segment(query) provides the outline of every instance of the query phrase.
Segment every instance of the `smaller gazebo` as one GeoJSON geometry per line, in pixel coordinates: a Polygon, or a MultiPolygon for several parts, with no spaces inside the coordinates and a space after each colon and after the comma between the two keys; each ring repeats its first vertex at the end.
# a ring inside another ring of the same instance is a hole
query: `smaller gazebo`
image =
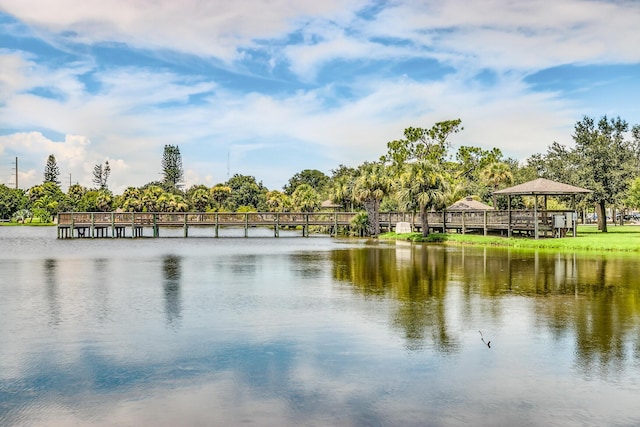
{"type": "Polygon", "coordinates": [[[321,203],[321,209],[324,210],[336,210],[342,208],[342,206],[338,204],[334,203],[329,199],[325,200],[321,203]]]}
{"type": "MultiPolygon", "coordinates": [[[[572,196],[572,207],[575,213],[576,207],[575,196],[579,194],[587,194],[593,192],[590,190],[542,178],[540,178],[521,184],[493,192],[496,195],[508,195],[508,204],[509,218],[511,218],[511,200],[512,196],[530,196],[534,197],[534,218],[538,218],[538,212],[537,208],[539,195],[544,197],[544,209],[546,212],[547,206],[547,196],[572,196]]],[[[535,238],[538,239],[538,231],[539,221],[534,220],[534,230],[535,238]]],[[[576,234],[575,223],[572,228],[574,238],[576,234]]],[[[511,220],[509,220],[509,235],[511,235],[511,220]]]]}
{"type": "Polygon", "coordinates": [[[475,200],[470,196],[464,198],[457,201],[446,209],[449,210],[476,210],[480,211],[485,210],[494,210],[494,208],[479,201],[475,200]]]}

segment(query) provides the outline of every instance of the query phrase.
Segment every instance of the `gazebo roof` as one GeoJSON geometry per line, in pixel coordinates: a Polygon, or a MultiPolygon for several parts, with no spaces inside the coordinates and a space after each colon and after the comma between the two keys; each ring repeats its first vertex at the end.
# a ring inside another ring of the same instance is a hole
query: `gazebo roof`
{"type": "Polygon", "coordinates": [[[470,197],[466,197],[466,198],[459,200],[447,208],[447,210],[494,210],[494,208],[479,201],[477,201],[470,197]]]}
{"type": "Polygon", "coordinates": [[[538,179],[514,186],[493,192],[493,194],[500,195],[567,195],[591,193],[593,191],[590,190],[562,183],[557,182],[542,178],[538,178],[538,179]]]}
{"type": "Polygon", "coordinates": [[[321,208],[328,209],[336,209],[342,207],[341,205],[333,203],[331,200],[324,200],[321,204],[321,208]]]}

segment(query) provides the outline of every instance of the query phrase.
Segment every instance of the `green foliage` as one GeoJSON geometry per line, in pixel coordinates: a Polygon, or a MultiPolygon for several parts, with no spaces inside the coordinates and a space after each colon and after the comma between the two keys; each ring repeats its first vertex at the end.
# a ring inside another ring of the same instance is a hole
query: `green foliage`
{"type": "Polygon", "coordinates": [[[11,217],[11,221],[17,223],[25,223],[29,220],[31,220],[33,216],[32,212],[28,209],[17,209],[19,210],[15,211],[11,217]]]}
{"type": "Polygon", "coordinates": [[[126,212],[143,212],[144,206],[142,199],[142,195],[143,191],[137,188],[133,187],[128,187],[123,193],[122,195],[118,197],[115,203],[116,207],[126,212]]]}
{"type": "Polygon", "coordinates": [[[295,190],[291,196],[291,200],[294,210],[304,212],[312,212],[318,209],[321,202],[319,194],[314,188],[307,184],[300,184],[295,190]]]}
{"type": "Polygon", "coordinates": [[[165,145],[161,164],[162,168],[163,184],[169,187],[176,188],[183,178],[184,173],[183,168],[181,155],[178,145],[165,145]]]}
{"type": "Polygon", "coordinates": [[[59,186],[60,182],[58,178],[60,174],[54,154],[49,154],[45,167],[44,174],[44,178],[43,183],[53,183],[59,186]]]}
{"type": "Polygon", "coordinates": [[[113,204],[114,200],[112,193],[105,189],[100,190],[87,190],[82,196],[77,206],[77,210],[83,212],[111,212],[113,209],[113,204]]]}
{"type": "MultiPolygon", "coordinates": [[[[501,186],[505,186],[513,182],[513,175],[510,167],[507,163],[501,162],[495,162],[486,166],[481,172],[481,177],[486,185],[491,187],[495,193],[501,186]]],[[[492,193],[492,199],[494,208],[498,208],[497,199],[496,195],[492,193]]]]}
{"type": "Polygon", "coordinates": [[[370,225],[369,217],[367,212],[358,212],[352,219],[350,222],[350,229],[352,234],[361,237],[365,236],[368,232],[370,225]]]}
{"type": "Polygon", "coordinates": [[[230,196],[227,200],[227,204],[231,210],[236,210],[241,206],[250,206],[259,211],[266,210],[266,194],[268,190],[261,183],[256,181],[255,177],[237,174],[236,174],[228,180],[227,185],[231,190],[230,196]]]}
{"type": "Polygon", "coordinates": [[[40,222],[45,223],[51,223],[53,220],[53,216],[50,210],[45,207],[43,207],[37,206],[39,207],[34,207],[32,212],[33,212],[32,218],[38,218],[40,222]]]}
{"type": "Polygon", "coordinates": [[[396,168],[401,168],[401,166],[411,160],[427,160],[441,164],[444,162],[450,144],[447,137],[462,130],[460,118],[436,123],[430,129],[409,127],[404,130],[404,139],[391,141],[387,143],[388,153],[380,159],[383,162],[390,162],[396,168]]]}
{"type": "Polygon", "coordinates": [[[429,229],[427,217],[427,211],[432,208],[435,209],[441,209],[445,207],[447,187],[447,182],[438,163],[426,160],[416,162],[406,165],[400,179],[400,188],[398,192],[398,197],[401,205],[408,206],[416,202],[420,211],[422,232],[423,236],[427,236],[429,229]]]}
{"type": "Polygon", "coordinates": [[[609,119],[604,115],[596,124],[594,119],[585,116],[582,120],[576,123],[573,137],[576,144],[575,150],[579,160],[579,177],[586,187],[593,191],[590,198],[596,203],[599,210],[599,228],[604,232],[608,231],[604,215],[606,204],[617,204],[622,202],[630,182],[637,170],[637,152],[634,145],[624,137],[629,128],[627,122],[619,118],[609,119]]]}
{"type": "Polygon", "coordinates": [[[382,163],[366,163],[358,168],[357,175],[354,182],[352,195],[355,200],[363,204],[369,218],[369,226],[368,235],[378,236],[379,232],[379,207],[382,200],[391,190],[394,182],[390,174],[390,170],[382,163]]]}
{"type": "Polygon", "coordinates": [[[26,206],[28,200],[23,190],[19,189],[12,189],[3,184],[0,184],[0,219],[8,219],[18,210],[26,206]]]}
{"type": "Polygon", "coordinates": [[[636,209],[640,208],[640,177],[634,179],[631,183],[629,188],[627,197],[626,202],[629,207],[636,209]]]}
{"type": "Polygon", "coordinates": [[[186,198],[189,204],[190,210],[200,212],[204,212],[210,209],[212,200],[211,193],[209,188],[203,185],[196,185],[198,186],[193,186],[188,190],[186,194],[186,198]]]}
{"type": "Polygon", "coordinates": [[[225,210],[225,207],[230,197],[232,192],[231,188],[225,185],[219,184],[210,189],[210,195],[212,202],[212,208],[217,211],[225,210]]]}
{"type": "Polygon", "coordinates": [[[266,204],[269,211],[276,212],[287,212],[291,210],[293,205],[290,197],[286,194],[276,190],[266,192],[266,204]]]}
{"type": "Polygon", "coordinates": [[[57,184],[53,182],[46,182],[44,183],[33,187],[29,189],[28,196],[29,200],[28,207],[30,207],[35,216],[43,218],[56,216],[59,212],[71,210],[72,204],[69,197],[64,193],[61,190],[57,184]]]}
{"type": "Polygon", "coordinates": [[[306,169],[297,173],[293,177],[289,179],[288,184],[283,187],[285,194],[291,196],[298,187],[303,184],[307,184],[317,192],[322,193],[329,182],[329,177],[319,170],[311,169],[306,169]]]}

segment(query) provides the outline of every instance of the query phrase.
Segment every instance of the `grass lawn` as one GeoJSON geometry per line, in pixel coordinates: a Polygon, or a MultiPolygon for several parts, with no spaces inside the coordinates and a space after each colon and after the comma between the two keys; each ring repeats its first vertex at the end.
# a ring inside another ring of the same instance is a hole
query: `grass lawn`
{"type": "Polygon", "coordinates": [[[385,233],[379,237],[386,239],[394,239],[431,242],[443,242],[449,244],[465,244],[499,246],[505,246],[517,248],[547,249],[589,251],[613,251],[640,252],[640,226],[635,225],[615,226],[609,225],[607,233],[602,233],[594,226],[578,226],[577,237],[553,238],[543,238],[536,240],[531,238],[517,237],[484,236],[480,235],[460,234],[449,233],[445,234],[438,233],[430,235],[427,239],[423,240],[420,233],[414,233],[398,235],[394,233],[385,233]]]}
{"type": "Polygon", "coordinates": [[[53,226],[56,224],[52,222],[50,223],[44,223],[39,221],[39,219],[34,219],[33,222],[20,223],[16,222],[8,222],[2,221],[0,222],[0,226],[53,226]]]}

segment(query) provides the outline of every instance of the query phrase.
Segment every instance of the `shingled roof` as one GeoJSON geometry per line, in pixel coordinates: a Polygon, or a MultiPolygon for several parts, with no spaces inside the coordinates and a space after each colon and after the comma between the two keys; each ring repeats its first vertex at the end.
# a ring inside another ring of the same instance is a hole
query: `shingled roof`
{"type": "Polygon", "coordinates": [[[493,192],[493,194],[502,195],[566,195],[591,193],[593,191],[590,190],[541,178],[514,186],[493,192]]]}
{"type": "Polygon", "coordinates": [[[447,208],[447,210],[494,210],[494,208],[481,202],[477,201],[470,197],[466,197],[466,198],[459,200],[447,208]]]}

